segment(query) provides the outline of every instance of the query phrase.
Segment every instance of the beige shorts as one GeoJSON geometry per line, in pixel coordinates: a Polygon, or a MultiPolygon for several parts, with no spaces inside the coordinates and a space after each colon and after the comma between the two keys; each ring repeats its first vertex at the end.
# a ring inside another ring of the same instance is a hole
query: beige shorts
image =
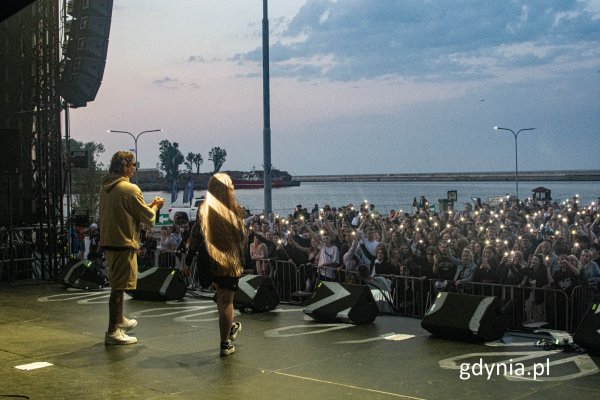
{"type": "Polygon", "coordinates": [[[108,275],[110,286],[112,290],[131,290],[136,289],[137,281],[137,273],[138,269],[137,264],[137,256],[134,250],[129,251],[106,251],[106,258],[108,270],[108,275]]]}

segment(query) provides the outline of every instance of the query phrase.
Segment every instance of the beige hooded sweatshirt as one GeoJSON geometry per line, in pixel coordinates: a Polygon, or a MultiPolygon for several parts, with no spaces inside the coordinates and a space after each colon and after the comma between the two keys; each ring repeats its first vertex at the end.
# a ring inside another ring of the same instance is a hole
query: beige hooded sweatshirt
{"type": "Polygon", "coordinates": [[[139,242],[140,224],[154,225],[156,218],[156,214],[153,208],[149,207],[145,202],[140,189],[137,185],[130,183],[129,178],[118,174],[107,174],[102,179],[99,206],[100,228],[100,239],[103,248],[107,250],[116,250],[135,249],[139,248],[139,242]]]}

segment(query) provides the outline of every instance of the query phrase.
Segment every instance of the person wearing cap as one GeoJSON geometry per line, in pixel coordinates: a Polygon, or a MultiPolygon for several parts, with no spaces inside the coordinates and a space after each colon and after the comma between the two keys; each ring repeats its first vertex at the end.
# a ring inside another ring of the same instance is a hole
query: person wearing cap
{"type": "Polygon", "coordinates": [[[89,245],[88,260],[94,260],[102,257],[101,256],[99,249],[100,237],[97,223],[92,223],[87,230],[88,235],[90,244],[89,245]]]}

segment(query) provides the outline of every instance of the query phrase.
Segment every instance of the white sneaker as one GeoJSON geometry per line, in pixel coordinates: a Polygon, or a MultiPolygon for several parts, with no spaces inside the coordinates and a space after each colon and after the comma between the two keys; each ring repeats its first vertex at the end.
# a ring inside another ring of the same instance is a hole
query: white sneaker
{"type": "Polygon", "coordinates": [[[230,341],[226,341],[228,342],[221,343],[220,350],[220,356],[223,357],[233,354],[235,351],[235,346],[230,343],[230,341]]]}
{"type": "Polygon", "coordinates": [[[126,332],[131,330],[135,328],[138,324],[137,320],[133,319],[128,319],[124,317],[124,319],[123,323],[119,324],[118,325],[117,327],[122,330],[126,332]]]}
{"type": "Polygon", "coordinates": [[[105,345],[124,345],[133,344],[137,343],[137,338],[132,336],[128,336],[122,329],[118,328],[115,332],[111,333],[106,332],[105,337],[105,345]]]}
{"type": "Polygon", "coordinates": [[[235,341],[238,335],[242,330],[242,326],[241,322],[234,322],[232,325],[230,332],[229,339],[230,343],[231,342],[235,341]]]}

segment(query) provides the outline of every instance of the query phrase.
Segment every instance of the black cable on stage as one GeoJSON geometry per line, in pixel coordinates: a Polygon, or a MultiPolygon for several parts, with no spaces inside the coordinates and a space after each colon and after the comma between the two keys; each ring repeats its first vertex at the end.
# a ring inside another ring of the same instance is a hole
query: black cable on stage
{"type": "Polygon", "coordinates": [[[536,347],[541,347],[545,350],[557,350],[559,349],[565,352],[585,353],[586,351],[576,344],[572,342],[548,339],[542,339],[537,341],[534,345],[536,347]]]}
{"type": "Polygon", "coordinates": [[[199,293],[191,289],[188,289],[186,293],[186,297],[187,296],[197,299],[213,300],[214,298],[214,293],[208,293],[205,295],[199,293]]]}

